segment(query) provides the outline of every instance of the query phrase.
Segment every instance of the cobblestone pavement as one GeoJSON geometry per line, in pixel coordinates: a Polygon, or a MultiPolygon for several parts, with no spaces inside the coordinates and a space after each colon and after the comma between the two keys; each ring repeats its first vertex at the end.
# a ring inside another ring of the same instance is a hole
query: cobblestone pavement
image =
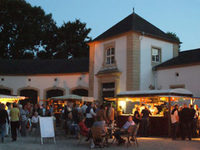
{"type": "MultiPolygon", "coordinates": [[[[43,145],[40,144],[40,138],[30,137],[30,136],[25,138],[20,136],[16,142],[11,142],[11,139],[8,137],[6,138],[4,143],[0,143],[0,150],[80,150],[89,149],[89,143],[88,143],[83,140],[82,143],[78,144],[78,140],[74,139],[70,139],[66,137],[60,136],[62,137],[56,137],[56,144],[53,143],[53,139],[51,142],[51,140],[45,141],[43,145]]],[[[137,147],[134,145],[132,145],[127,148],[126,145],[121,145],[119,146],[115,144],[109,145],[110,146],[103,148],[109,150],[127,149],[148,150],[200,150],[200,138],[191,140],[193,141],[180,141],[182,140],[172,141],[171,139],[167,138],[138,138],[139,146],[137,147]]]]}

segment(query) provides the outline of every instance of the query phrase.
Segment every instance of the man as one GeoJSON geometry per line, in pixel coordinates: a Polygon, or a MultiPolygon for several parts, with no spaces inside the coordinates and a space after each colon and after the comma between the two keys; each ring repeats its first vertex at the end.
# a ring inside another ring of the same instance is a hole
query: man
{"type": "Polygon", "coordinates": [[[6,120],[9,125],[9,120],[7,111],[5,109],[5,105],[4,104],[0,104],[0,124],[1,138],[2,144],[4,142],[4,138],[6,129],[6,120]]]}
{"type": "Polygon", "coordinates": [[[141,129],[142,135],[143,136],[147,137],[148,135],[149,120],[149,115],[151,115],[151,113],[147,107],[146,105],[145,107],[142,111],[141,113],[142,117],[141,122],[141,127],[142,131],[141,129]]]}
{"type": "Polygon", "coordinates": [[[133,122],[132,116],[129,116],[128,119],[128,121],[124,124],[120,130],[115,131],[114,135],[118,142],[118,144],[126,143],[125,142],[125,140],[121,138],[121,135],[127,133],[128,132],[128,128],[131,126],[135,126],[136,129],[136,126],[134,120],[133,122]]]}
{"type": "Polygon", "coordinates": [[[29,112],[28,113],[27,106],[26,105],[22,106],[23,105],[19,105],[20,115],[20,120],[21,132],[21,136],[24,136],[22,137],[26,136],[26,135],[27,130],[26,132],[27,125],[26,127],[27,124],[29,112]]]}
{"type": "Polygon", "coordinates": [[[183,107],[182,111],[180,112],[181,122],[181,132],[182,140],[185,140],[186,135],[189,139],[190,141],[191,139],[192,130],[191,126],[192,124],[192,120],[193,118],[191,116],[191,112],[189,108],[188,109],[187,104],[184,104],[183,107]]]}
{"type": "Polygon", "coordinates": [[[110,102],[108,105],[107,114],[107,118],[108,124],[112,126],[114,122],[114,115],[115,111],[110,102]]]}
{"type": "Polygon", "coordinates": [[[171,135],[173,140],[175,140],[177,136],[178,127],[179,123],[178,124],[179,120],[178,110],[178,106],[177,103],[174,107],[174,108],[171,113],[171,125],[172,129],[171,132],[172,130],[171,135]]]}
{"type": "Polygon", "coordinates": [[[12,141],[16,141],[17,139],[17,129],[19,128],[19,124],[20,112],[18,108],[16,103],[13,103],[13,107],[10,111],[11,123],[11,129],[12,141]]]}
{"type": "Polygon", "coordinates": [[[197,134],[196,131],[197,127],[196,129],[197,123],[196,115],[196,111],[193,106],[193,105],[190,104],[189,107],[190,105],[189,109],[190,107],[191,119],[191,131],[192,129],[191,133],[192,131],[192,135],[194,138],[197,134]]]}
{"type": "Polygon", "coordinates": [[[86,103],[85,101],[81,108],[82,113],[85,117],[86,114],[86,110],[88,106],[87,107],[86,103]]]}

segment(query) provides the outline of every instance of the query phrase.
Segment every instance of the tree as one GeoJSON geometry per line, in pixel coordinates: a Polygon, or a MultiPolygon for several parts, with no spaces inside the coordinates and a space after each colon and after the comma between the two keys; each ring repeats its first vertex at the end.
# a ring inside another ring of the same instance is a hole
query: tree
{"type": "Polygon", "coordinates": [[[73,22],[68,21],[70,22],[65,23],[58,29],[57,34],[57,42],[56,53],[54,54],[54,58],[76,58],[85,57],[89,57],[89,48],[87,44],[88,41],[92,39],[88,36],[88,35],[91,29],[87,29],[85,23],[81,23],[80,20],[77,20],[73,22]]]}
{"type": "Polygon", "coordinates": [[[90,39],[88,35],[91,29],[86,29],[86,24],[81,22],[78,20],[71,22],[64,23],[61,27],[57,27],[55,22],[52,18],[52,14],[46,14],[42,8],[38,7],[33,7],[28,3],[24,0],[0,0],[0,58],[15,59],[26,59],[24,58],[32,59],[36,58],[45,59],[63,58],[67,59],[72,58],[89,57],[89,48],[87,44],[86,44],[90,39]]]}
{"type": "Polygon", "coordinates": [[[165,33],[170,37],[176,40],[180,43],[179,45],[179,49],[180,51],[180,46],[181,42],[179,37],[178,37],[176,33],[170,32],[165,33]]]}
{"type": "Polygon", "coordinates": [[[48,39],[53,39],[55,31],[57,30],[55,23],[52,18],[51,14],[46,15],[43,9],[39,7],[33,7],[29,4],[22,0],[0,0],[0,58],[14,59],[33,58],[37,52],[41,50],[46,51],[52,51],[52,48],[49,47],[47,37],[49,37],[48,39]]]}

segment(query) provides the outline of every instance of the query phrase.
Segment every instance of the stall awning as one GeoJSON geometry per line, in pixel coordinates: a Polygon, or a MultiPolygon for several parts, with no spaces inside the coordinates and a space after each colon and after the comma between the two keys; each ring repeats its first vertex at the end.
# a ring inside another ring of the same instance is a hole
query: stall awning
{"type": "Polygon", "coordinates": [[[95,101],[94,97],[82,97],[82,101],[85,102],[94,102],[95,101]]]}
{"type": "Polygon", "coordinates": [[[96,100],[92,97],[88,97],[71,94],[68,94],[68,95],[53,97],[52,97],[48,99],[55,100],[77,100],[85,102],[93,102],[96,100]]]}
{"type": "Polygon", "coordinates": [[[119,92],[121,93],[117,94],[117,97],[144,97],[159,96],[182,96],[191,97],[193,96],[192,92],[189,91],[185,89],[179,88],[175,89],[161,90],[147,90],[135,91],[131,91],[119,92]]]}
{"type": "Polygon", "coordinates": [[[0,94],[0,101],[1,103],[5,103],[9,102],[10,103],[18,102],[19,100],[23,100],[27,98],[23,96],[18,96],[8,95],[4,95],[0,94]]]}
{"type": "Polygon", "coordinates": [[[57,100],[82,100],[82,97],[77,95],[71,94],[67,94],[69,95],[60,96],[52,97],[48,99],[57,100]]]}

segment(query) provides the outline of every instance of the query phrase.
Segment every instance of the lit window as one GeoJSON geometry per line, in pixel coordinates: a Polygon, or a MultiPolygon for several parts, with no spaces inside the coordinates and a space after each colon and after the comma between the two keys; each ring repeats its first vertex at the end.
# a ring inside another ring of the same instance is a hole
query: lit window
{"type": "Polygon", "coordinates": [[[156,48],[152,48],[152,62],[157,62],[155,63],[161,62],[161,50],[156,48]]]}
{"type": "Polygon", "coordinates": [[[115,49],[113,48],[108,48],[106,51],[106,64],[114,64],[115,62],[115,49]]]}

